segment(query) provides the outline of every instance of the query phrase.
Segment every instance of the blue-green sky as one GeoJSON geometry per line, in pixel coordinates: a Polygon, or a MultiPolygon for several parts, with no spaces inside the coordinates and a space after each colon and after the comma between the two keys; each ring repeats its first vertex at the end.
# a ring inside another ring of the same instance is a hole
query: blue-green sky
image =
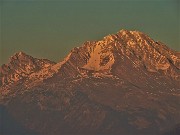
{"type": "Polygon", "coordinates": [[[155,40],[161,41],[168,45],[171,48],[175,50],[180,50],[180,10],[180,3],[176,0],[0,0],[0,23],[1,27],[0,32],[0,64],[7,63],[8,58],[16,52],[23,51],[33,56],[41,58],[47,58],[54,61],[60,61],[74,46],[81,46],[82,43],[88,40],[98,40],[105,36],[116,32],[122,29],[133,30],[138,30],[147,34],[155,40]]]}

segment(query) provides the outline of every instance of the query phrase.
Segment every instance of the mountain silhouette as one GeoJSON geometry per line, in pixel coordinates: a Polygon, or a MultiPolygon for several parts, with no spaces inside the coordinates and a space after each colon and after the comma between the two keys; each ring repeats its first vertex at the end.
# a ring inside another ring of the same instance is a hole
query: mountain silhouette
{"type": "Polygon", "coordinates": [[[6,108],[13,119],[17,120],[24,128],[42,135],[108,135],[160,135],[178,131],[180,120],[180,64],[180,53],[169,48],[163,43],[155,41],[142,32],[136,31],[121,30],[115,34],[109,35],[98,41],[87,41],[82,46],[73,48],[67,56],[61,61],[56,63],[46,59],[42,59],[34,58],[22,52],[17,53],[10,58],[9,63],[2,65],[0,69],[0,104],[6,108]]]}

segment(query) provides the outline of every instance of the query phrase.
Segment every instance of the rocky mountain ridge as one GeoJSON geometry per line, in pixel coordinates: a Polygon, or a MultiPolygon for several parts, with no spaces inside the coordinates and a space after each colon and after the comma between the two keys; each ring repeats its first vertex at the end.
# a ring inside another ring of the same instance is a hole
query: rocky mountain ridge
{"type": "Polygon", "coordinates": [[[7,64],[2,65],[0,69],[0,85],[1,87],[6,86],[10,86],[14,84],[20,80],[27,78],[32,74],[37,72],[43,69],[46,69],[50,67],[55,64],[55,63],[46,59],[41,59],[33,58],[33,57],[28,55],[23,52],[19,52],[14,55],[9,59],[9,63],[7,64]]]}
{"type": "Polygon", "coordinates": [[[62,62],[55,63],[45,59],[40,59],[34,58],[22,52],[16,54],[10,58],[9,64],[3,65],[0,69],[0,101],[1,105],[5,106],[15,119],[25,127],[32,130],[40,134],[55,135],[61,134],[65,135],[74,134],[86,134],[97,135],[102,134],[133,135],[137,134],[142,135],[155,135],[160,134],[174,127],[180,123],[180,88],[179,84],[180,66],[180,53],[172,50],[162,43],[155,41],[142,32],[122,30],[117,33],[107,36],[99,41],[87,41],[80,47],[73,48],[66,58],[62,62]]]}
{"type": "Polygon", "coordinates": [[[156,42],[148,37],[148,36],[142,33],[137,31],[133,31],[121,30],[117,34],[105,36],[103,40],[91,42],[89,41],[84,43],[82,47],[76,48],[73,49],[63,62],[55,63],[45,59],[36,59],[22,52],[17,53],[10,58],[9,64],[5,65],[5,64],[1,66],[0,71],[0,76],[9,76],[10,78],[6,77],[2,78],[1,85],[5,85],[9,80],[9,83],[15,81],[20,80],[20,78],[26,77],[35,72],[37,72],[43,69],[44,70],[49,67],[50,68],[56,70],[55,68],[60,68],[60,65],[64,65],[62,68],[69,65],[76,70],[85,70],[98,72],[110,72],[111,68],[116,63],[116,59],[120,59],[123,61],[124,57],[132,61],[134,67],[144,67],[147,71],[152,72],[157,72],[161,71],[175,79],[179,77],[178,73],[180,68],[180,60],[179,58],[180,54],[167,48],[168,47],[159,42],[156,42]],[[6,75],[10,73],[12,75],[6,75]]]}

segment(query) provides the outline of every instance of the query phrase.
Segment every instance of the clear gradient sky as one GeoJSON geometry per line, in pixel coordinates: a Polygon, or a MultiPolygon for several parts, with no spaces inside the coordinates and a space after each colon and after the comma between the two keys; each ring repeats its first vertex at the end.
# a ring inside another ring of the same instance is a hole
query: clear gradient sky
{"type": "Polygon", "coordinates": [[[59,61],[66,56],[73,47],[80,46],[84,42],[88,40],[98,40],[109,34],[115,33],[121,29],[134,30],[138,30],[147,34],[155,40],[161,41],[166,44],[171,48],[180,51],[180,4],[179,0],[0,0],[0,26],[1,24],[0,33],[0,64],[8,62],[8,58],[16,52],[23,51],[35,57],[43,58],[47,58],[54,61],[59,61]]]}

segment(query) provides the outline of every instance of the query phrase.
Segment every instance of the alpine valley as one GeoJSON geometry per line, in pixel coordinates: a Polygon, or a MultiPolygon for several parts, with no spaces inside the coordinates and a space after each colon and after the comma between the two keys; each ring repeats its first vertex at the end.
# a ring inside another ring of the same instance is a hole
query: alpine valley
{"type": "Polygon", "coordinates": [[[42,59],[34,58],[22,52],[18,52],[9,59],[9,63],[5,64],[0,67],[0,109],[1,113],[0,120],[0,135],[179,135],[180,133],[180,52],[172,50],[162,43],[155,41],[142,32],[136,31],[121,30],[115,34],[109,35],[98,41],[87,41],[81,47],[73,48],[69,54],[61,61],[56,63],[46,59],[42,59]]]}

